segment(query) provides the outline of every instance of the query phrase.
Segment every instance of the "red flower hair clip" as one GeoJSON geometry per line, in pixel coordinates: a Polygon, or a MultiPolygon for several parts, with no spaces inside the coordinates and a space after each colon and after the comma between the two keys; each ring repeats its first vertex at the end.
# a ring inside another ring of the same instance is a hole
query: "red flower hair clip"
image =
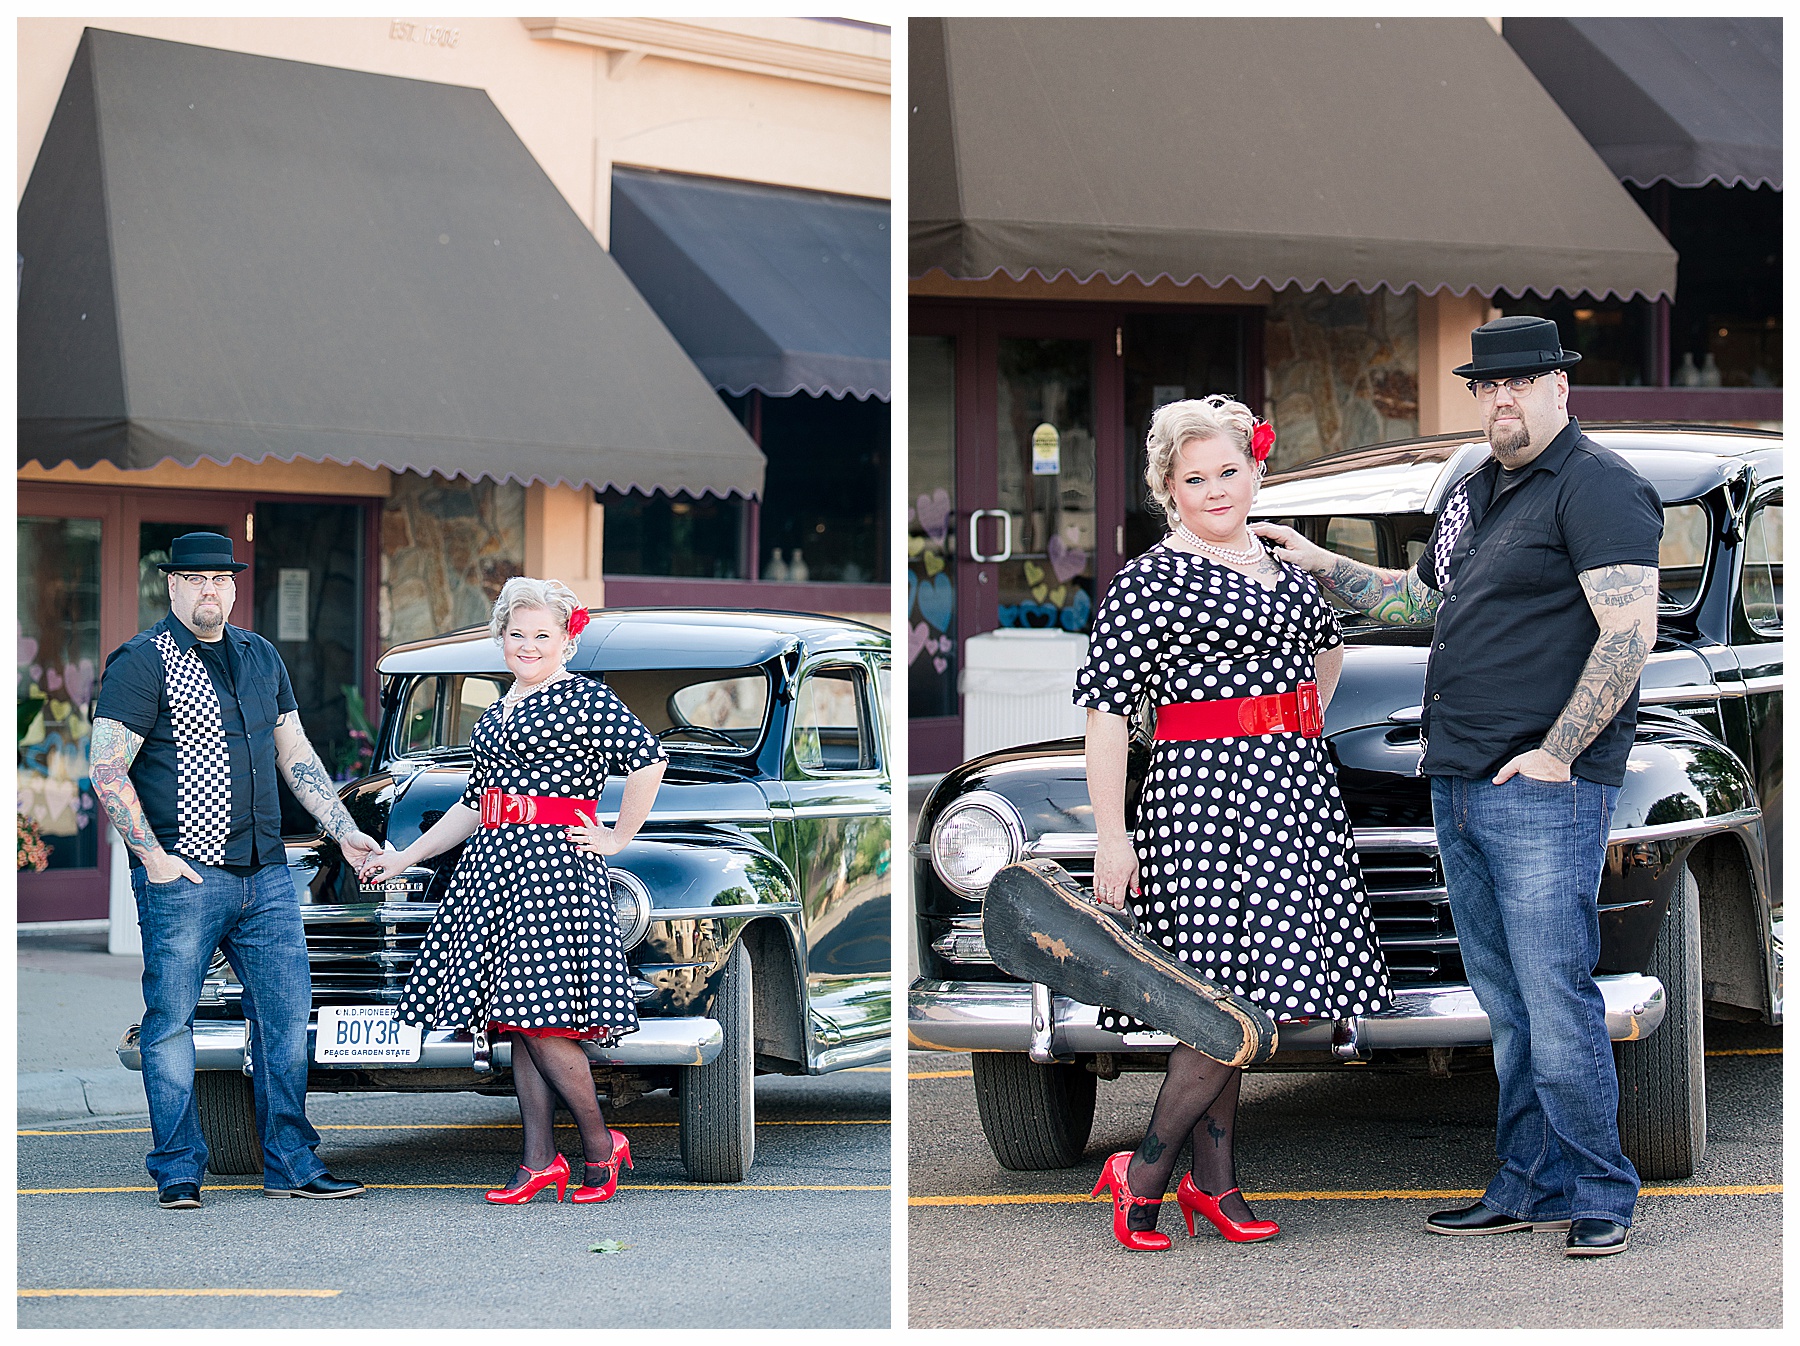
{"type": "Polygon", "coordinates": [[[567,625],[568,634],[572,637],[578,636],[589,624],[591,617],[590,612],[584,607],[577,607],[572,612],[567,625]]]}
{"type": "Polygon", "coordinates": [[[1252,458],[1260,464],[1267,459],[1274,445],[1276,436],[1272,424],[1265,420],[1257,420],[1254,425],[1251,441],[1252,458]]]}

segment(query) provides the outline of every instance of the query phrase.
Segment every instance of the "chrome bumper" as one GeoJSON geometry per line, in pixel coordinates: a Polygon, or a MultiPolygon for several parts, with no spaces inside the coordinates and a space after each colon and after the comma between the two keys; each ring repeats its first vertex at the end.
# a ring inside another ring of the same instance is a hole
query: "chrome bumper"
{"type": "MultiPolygon", "coordinates": [[[[1121,1035],[1098,1028],[1096,1008],[1058,995],[1046,997],[1052,1007],[1047,1024],[1040,1019],[1034,1041],[1033,987],[1027,984],[945,981],[920,978],[908,990],[909,1046],[923,1050],[1028,1052],[1043,1061],[1080,1054],[1167,1050],[1175,1041],[1164,1034],[1121,1035]]],[[[1398,991],[1394,1007],[1377,1015],[1279,1026],[1279,1051],[1328,1051],[1347,1059],[1364,1058],[1376,1050],[1486,1045],[1491,1039],[1489,1022],[1470,987],[1460,986],[1398,991]]],[[[1614,1042],[1646,1037],[1660,1025],[1665,1009],[1665,991],[1657,979],[1637,973],[1596,977],[1605,1001],[1607,1029],[1614,1042]]]]}
{"type": "MultiPolygon", "coordinates": [[[[609,1049],[594,1043],[582,1043],[585,1052],[594,1063],[622,1066],[698,1066],[710,1063],[721,1051],[724,1039],[721,1024],[708,1018],[641,1019],[639,1029],[609,1049]]],[[[424,1035],[419,1061],[359,1063],[342,1068],[361,1071],[475,1070],[473,1042],[466,1030],[430,1029],[424,1035]]],[[[193,1025],[196,1070],[242,1070],[245,1058],[246,1025],[240,1021],[200,1021],[193,1025]]],[[[122,1037],[116,1052],[126,1068],[141,1072],[142,1062],[138,1039],[139,1025],[133,1024],[122,1037]]],[[[491,1042],[491,1065],[497,1068],[510,1068],[510,1044],[503,1039],[491,1042]]],[[[308,1061],[313,1061],[316,1018],[308,1027],[308,1061]]]]}

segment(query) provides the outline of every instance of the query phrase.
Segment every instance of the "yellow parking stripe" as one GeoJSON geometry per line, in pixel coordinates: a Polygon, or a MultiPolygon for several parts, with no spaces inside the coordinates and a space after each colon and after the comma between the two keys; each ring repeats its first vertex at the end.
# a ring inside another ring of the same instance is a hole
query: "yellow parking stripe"
{"type": "MultiPolygon", "coordinates": [[[[1722,1049],[1705,1052],[1706,1057],[1782,1055],[1783,1049],[1779,1047],[1757,1048],[1722,1049]]],[[[948,1070],[912,1072],[906,1077],[910,1080],[972,1077],[972,1069],[948,1070]]]]}
{"type": "Polygon", "coordinates": [[[131,1297],[144,1296],[163,1297],[172,1296],[195,1297],[335,1297],[343,1293],[337,1289],[205,1288],[60,1288],[56,1289],[19,1289],[18,1297],[131,1297]]]}
{"type": "MultiPolygon", "coordinates": [[[[407,1124],[318,1124],[315,1129],[322,1131],[395,1130],[441,1131],[446,1130],[520,1130],[520,1124],[514,1123],[461,1124],[411,1123],[407,1124]]],[[[758,1122],[758,1127],[791,1126],[822,1126],[891,1125],[891,1119],[803,1119],[799,1120],[766,1120],[758,1122]]],[[[74,1130],[22,1129],[15,1133],[20,1136],[57,1136],[150,1134],[148,1127],[74,1130]]],[[[615,1129],[627,1132],[638,1129],[678,1127],[679,1122],[628,1122],[619,1124],[615,1129]]],[[[558,1129],[573,1130],[575,1123],[557,1123],[558,1129]]]]}
{"type": "MultiPolygon", "coordinates": [[[[887,1184],[875,1185],[790,1185],[738,1183],[733,1184],[620,1184],[620,1191],[710,1191],[879,1192],[891,1190],[887,1184]]],[[[122,1186],[51,1189],[17,1189],[17,1196],[149,1193],[157,1189],[149,1186],[122,1186]]],[[[492,1187],[490,1183],[366,1183],[369,1190],[486,1190],[492,1187]]],[[[262,1184],[219,1184],[203,1183],[203,1194],[230,1191],[262,1191],[262,1184]]]]}
{"type": "Polygon", "coordinates": [[[908,1073],[908,1080],[951,1078],[970,1077],[973,1073],[971,1069],[908,1073]]]}
{"type": "MultiPolygon", "coordinates": [[[[1396,1190],[1259,1192],[1246,1194],[1246,1201],[1379,1200],[1383,1199],[1430,1200],[1473,1199],[1482,1196],[1482,1189],[1400,1189],[1396,1190]]],[[[1085,1193],[1058,1193],[1054,1194],[999,1194],[952,1196],[915,1196],[908,1199],[909,1206],[964,1206],[1025,1204],[1110,1203],[1110,1197],[1092,1197],[1085,1193]]],[[[1784,1188],[1779,1183],[1723,1186],[1644,1186],[1639,1194],[1648,1196],[1721,1195],[1781,1195],[1784,1188]]],[[[1173,1192],[1166,1194],[1166,1199],[1173,1200],[1173,1192]]]]}
{"type": "Polygon", "coordinates": [[[1783,1055],[1783,1049],[1779,1047],[1766,1047],[1764,1048],[1747,1048],[1708,1050],[1704,1054],[1709,1057],[1783,1055]]]}

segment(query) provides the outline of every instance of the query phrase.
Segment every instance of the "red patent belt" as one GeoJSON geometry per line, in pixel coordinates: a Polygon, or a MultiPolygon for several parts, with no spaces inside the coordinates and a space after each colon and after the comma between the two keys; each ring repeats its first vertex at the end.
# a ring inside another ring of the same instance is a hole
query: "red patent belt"
{"type": "Polygon", "coordinates": [[[1298,732],[1304,737],[1322,736],[1322,712],[1316,683],[1301,683],[1295,691],[1252,697],[1167,704],[1158,709],[1155,739],[1159,741],[1181,741],[1298,732]]]}
{"type": "Polygon", "coordinates": [[[584,825],[584,820],[575,816],[578,810],[590,819],[596,818],[597,804],[594,800],[514,794],[497,788],[486,788],[481,795],[481,827],[493,828],[508,824],[584,825]]]}

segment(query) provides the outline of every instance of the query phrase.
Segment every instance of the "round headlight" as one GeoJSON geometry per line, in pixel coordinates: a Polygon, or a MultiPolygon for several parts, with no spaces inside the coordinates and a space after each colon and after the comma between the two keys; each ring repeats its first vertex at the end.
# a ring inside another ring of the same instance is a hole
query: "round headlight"
{"type": "Polygon", "coordinates": [[[608,874],[610,894],[614,910],[615,919],[623,948],[628,951],[641,943],[646,936],[652,919],[652,902],[648,889],[636,875],[621,869],[611,869],[608,874]]]}
{"type": "Polygon", "coordinates": [[[1022,825],[1009,802],[987,792],[976,792],[952,803],[938,819],[932,830],[931,855],[934,869],[945,884],[964,897],[981,896],[998,870],[1020,858],[1023,847],[1022,825]]]}

